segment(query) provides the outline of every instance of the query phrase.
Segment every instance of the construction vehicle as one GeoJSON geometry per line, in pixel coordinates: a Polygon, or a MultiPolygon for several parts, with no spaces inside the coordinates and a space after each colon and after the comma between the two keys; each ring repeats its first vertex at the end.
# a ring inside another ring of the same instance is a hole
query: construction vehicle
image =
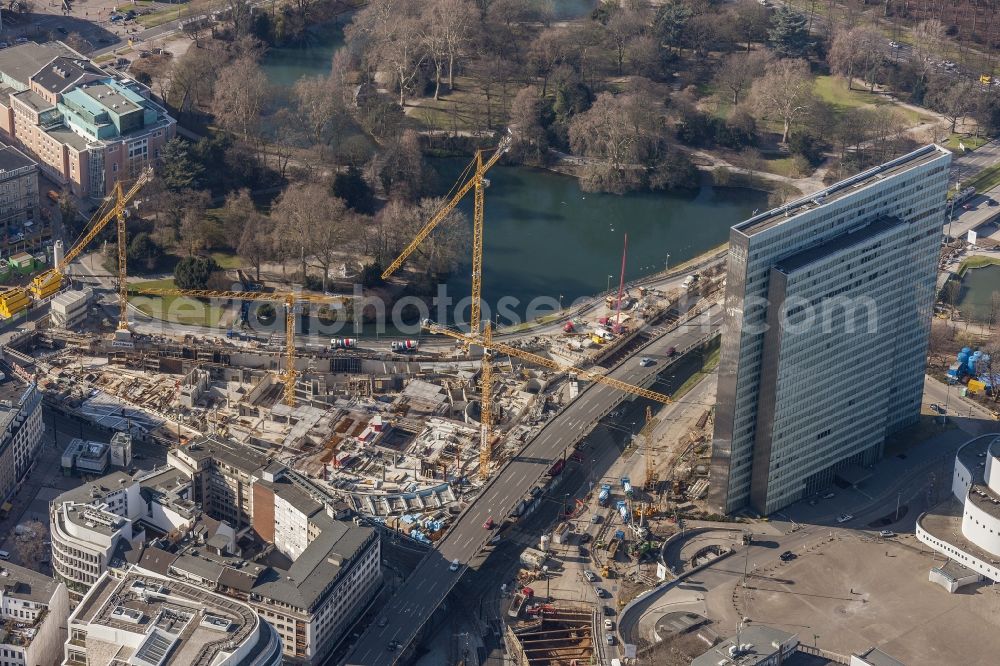
{"type": "Polygon", "coordinates": [[[623,522],[627,524],[630,518],[630,512],[629,507],[627,502],[623,500],[618,500],[616,507],[618,511],[622,518],[623,522]]]}
{"type": "Polygon", "coordinates": [[[608,505],[610,498],[611,490],[611,486],[608,484],[602,484],[600,492],[598,496],[598,501],[599,505],[603,507],[608,505]]]}
{"type": "Polygon", "coordinates": [[[357,338],[333,338],[330,344],[331,349],[353,349],[357,348],[358,342],[357,338]]]}
{"type": "Polygon", "coordinates": [[[127,330],[127,312],[125,223],[127,206],[141,189],[152,179],[152,168],[146,168],[126,192],[120,181],[115,184],[113,191],[94,215],[84,232],[56,265],[35,277],[27,289],[22,287],[13,287],[0,292],[0,317],[9,318],[29,308],[33,302],[37,303],[56,294],[62,287],[64,273],[67,268],[112,219],[116,219],[118,228],[118,290],[120,305],[119,329],[127,330]]]}
{"type": "Polygon", "coordinates": [[[524,608],[526,603],[533,597],[534,593],[533,589],[529,587],[523,587],[515,596],[508,611],[509,618],[518,618],[524,608]]]}
{"type": "Polygon", "coordinates": [[[391,344],[391,351],[399,353],[409,353],[417,351],[419,347],[419,342],[416,340],[409,340],[397,341],[393,341],[391,344]]]}
{"type": "Polygon", "coordinates": [[[621,483],[625,496],[629,498],[633,497],[633,491],[629,477],[622,477],[621,483]]]}
{"type": "Polygon", "coordinates": [[[144,287],[140,286],[129,288],[132,293],[156,296],[176,296],[196,298],[208,298],[262,302],[284,302],[286,312],[285,341],[285,369],[281,376],[284,386],[284,403],[292,407],[296,404],[295,389],[298,373],[295,367],[296,350],[295,343],[295,316],[303,304],[328,304],[341,302],[344,298],[319,294],[310,294],[298,292],[278,292],[270,293],[254,291],[226,291],[144,287]]]}

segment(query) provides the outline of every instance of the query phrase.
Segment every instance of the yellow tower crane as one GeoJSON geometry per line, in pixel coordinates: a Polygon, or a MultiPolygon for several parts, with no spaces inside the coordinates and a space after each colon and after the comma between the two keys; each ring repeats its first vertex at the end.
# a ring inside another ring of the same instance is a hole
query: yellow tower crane
{"type": "Polygon", "coordinates": [[[151,168],[145,168],[126,192],[120,181],[114,186],[112,194],[90,220],[88,227],[78,240],[66,253],[59,264],[35,277],[27,289],[20,287],[11,288],[0,293],[0,315],[10,317],[28,307],[32,299],[37,302],[54,295],[61,289],[63,276],[66,269],[107,225],[113,219],[118,219],[119,269],[118,278],[119,282],[118,289],[121,306],[120,322],[127,322],[126,293],[122,290],[125,284],[124,241],[126,207],[143,187],[152,179],[153,173],[151,168]]]}
{"type": "Polygon", "coordinates": [[[489,184],[484,174],[510,149],[511,137],[509,132],[504,135],[494,153],[484,163],[482,150],[478,150],[474,159],[475,167],[473,176],[461,186],[455,194],[425,225],[402,252],[382,273],[383,280],[392,275],[458,204],[470,189],[475,189],[475,198],[473,230],[472,283],[472,298],[469,327],[471,334],[478,336],[480,332],[480,309],[482,278],[483,223],[484,213],[484,188],[489,184]]]}
{"type": "Polygon", "coordinates": [[[295,368],[296,349],[295,342],[295,311],[302,303],[328,304],[342,302],[342,297],[294,292],[255,292],[158,288],[137,286],[130,289],[133,293],[156,296],[177,296],[197,298],[213,298],[233,300],[243,300],[261,302],[280,302],[285,304],[285,370],[280,374],[284,387],[284,402],[290,406],[296,406],[295,387],[298,374],[295,368]]]}
{"type": "MultiPolygon", "coordinates": [[[[484,162],[482,149],[477,151],[473,161],[475,166],[472,177],[462,185],[452,197],[425,225],[402,252],[382,273],[383,280],[391,276],[458,204],[470,189],[474,189],[472,272],[472,287],[469,328],[470,334],[477,337],[481,333],[481,309],[484,206],[485,187],[489,186],[485,174],[509,150],[512,139],[509,130],[502,138],[498,146],[490,157],[484,162]]],[[[492,392],[492,371],[489,348],[484,347],[481,363],[481,421],[480,476],[484,478],[488,475],[489,464],[492,454],[491,448],[492,412],[491,398],[492,392]]],[[[482,331],[484,338],[491,339],[490,324],[487,323],[486,329],[482,331]]]]}

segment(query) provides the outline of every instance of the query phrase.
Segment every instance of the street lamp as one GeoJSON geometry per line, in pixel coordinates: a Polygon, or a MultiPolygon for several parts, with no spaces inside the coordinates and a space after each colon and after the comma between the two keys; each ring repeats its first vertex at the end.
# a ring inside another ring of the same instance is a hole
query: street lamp
{"type": "Polygon", "coordinates": [[[610,281],[614,276],[609,274],[607,277],[607,282],[606,291],[610,293],[610,281]]]}
{"type": "Polygon", "coordinates": [[[670,254],[668,253],[666,254],[665,267],[665,271],[666,273],[669,269],[669,264],[670,254]]]}

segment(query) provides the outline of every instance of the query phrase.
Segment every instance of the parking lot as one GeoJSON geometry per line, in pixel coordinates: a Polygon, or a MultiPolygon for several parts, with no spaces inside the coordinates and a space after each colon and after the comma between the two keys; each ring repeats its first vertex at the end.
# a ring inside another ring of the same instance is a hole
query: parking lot
{"type": "Polygon", "coordinates": [[[845,655],[876,645],[909,666],[952,664],[975,665],[995,664],[1000,645],[1000,594],[987,585],[969,587],[953,595],[927,580],[930,568],[943,562],[909,536],[880,541],[847,533],[830,541],[821,538],[798,550],[797,557],[787,562],[777,562],[755,571],[748,585],[746,608],[742,591],[729,584],[708,594],[720,605],[709,603],[715,609],[728,605],[727,617],[712,617],[718,627],[735,626],[738,612],[751,618],[752,622],[798,633],[803,642],[845,655]],[[736,596],[738,611],[730,600],[736,596]]]}

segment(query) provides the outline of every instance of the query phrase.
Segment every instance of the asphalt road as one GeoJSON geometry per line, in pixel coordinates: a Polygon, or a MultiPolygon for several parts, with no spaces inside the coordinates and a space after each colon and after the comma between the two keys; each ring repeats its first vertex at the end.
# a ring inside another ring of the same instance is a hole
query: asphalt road
{"type": "MultiPolygon", "coordinates": [[[[396,662],[399,652],[386,649],[390,641],[397,641],[402,649],[409,644],[458,581],[465,566],[486,543],[493,533],[482,527],[491,516],[498,524],[563,453],[577,442],[593,423],[621,402],[622,394],[615,389],[599,384],[591,384],[580,396],[547,424],[490,482],[457,520],[447,534],[400,588],[384,610],[379,620],[362,635],[345,663],[367,666],[388,666],[396,662]],[[456,572],[450,571],[450,563],[457,559],[462,568],[456,572]]],[[[653,341],[640,354],[656,359],[657,363],[650,367],[643,367],[631,359],[610,373],[613,378],[636,385],[646,385],[664,370],[665,352],[669,346],[684,350],[721,325],[722,313],[717,307],[653,341]]]]}

